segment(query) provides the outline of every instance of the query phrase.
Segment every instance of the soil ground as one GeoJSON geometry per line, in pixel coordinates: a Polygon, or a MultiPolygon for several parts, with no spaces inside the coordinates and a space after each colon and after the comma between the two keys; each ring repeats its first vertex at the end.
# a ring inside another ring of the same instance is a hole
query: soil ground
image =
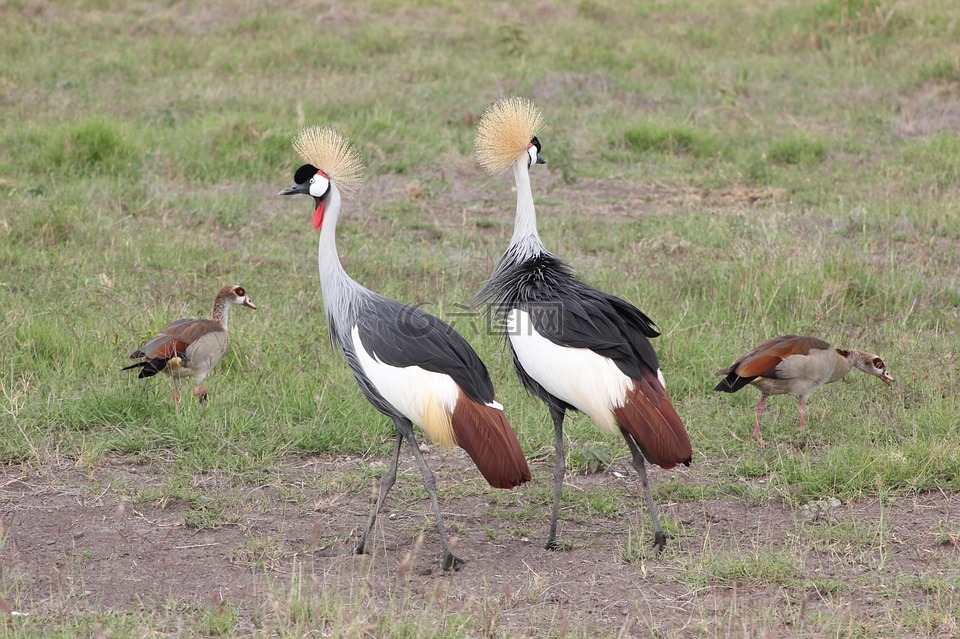
{"type": "MultiPolygon", "coordinates": [[[[125,495],[157,484],[161,470],[131,458],[108,458],[92,475],[65,461],[41,467],[6,467],[0,485],[0,512],[5,540],[0,557],[4,606],[28,615],[87,610],[131,611],[210,608],[227,603],[241,611],[238,629],[253,632],[263,618],[278,607],[299,577],[312,584],[312,593],[348,601],[371,594],[387,606],[400,600],[474,615],[491,629],[529,632],[531,628],[591,627],[631,635],[692,636],[815,636],[827,628],[877,625],[890,628],[892,619],[931,606],[897,585],[905,579],[935,580],[960,559],[956,536],[960,495],[928,494],[886,502],[870,499],[839,505],[816,516],[781,503],[752,504],[724,499],[661,504],[661,514],[679,530],[661,556],[648,551],[649,534],[640,489],[625,459],[599,474],[568,476],[565,493],[612,488],[628,507],[628,517],[590,516],[561,521],[561,537],[570,548],[554,552],[543,550],[549,504],[522,487],[498,510],[489,490],[451,499],[458,482],[475,474],[464,455],[427,450],[427,458],[438,476],[447,528],[459,533],[456,550],[468,563],[454,575],[439,571],[439,542],[412,458],[402,454],[400,479],[377,523],[374,555],[359,557],[350,552],[370,510],[368,491],[332,489],[297,503],[283,496],[304,489],[318,477],[363,472],[382,460],[307,456],[286,458],[280,480],[264,485],[239,484],[225,476],[205,474],[194,479],[205,495],[226,495],[242,513],[236,524],[200,529],[188,525],[189,503],[173,500],[133,505],[125,495]],[[510,511],[530,507],[540,515],[529,537],[519,533],[510,511]],[[876,531],[876,537],[817,534],[831,528],[876,531]],[[794,568],[777,577],[762,558],[779,557],[794,568]],[[733,556],[761,558],[755,563],[723,564],[733,556]],[[643,529],[643,550],[631,536],[643,529]],[[745,601],[750,614],[739,614],[745,601]]],[[[549,485],[551,457],[534,463],[534,481],[549,485]]],[[[652,470],[654,483],[678,473],[682,481],[696,481],[691,472],[652,470]]]]}

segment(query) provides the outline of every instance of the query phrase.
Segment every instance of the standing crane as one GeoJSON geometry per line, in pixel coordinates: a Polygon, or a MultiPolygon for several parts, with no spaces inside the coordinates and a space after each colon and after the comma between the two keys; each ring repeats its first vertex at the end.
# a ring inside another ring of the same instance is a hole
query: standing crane
{"type": "Polygon", "coordinates": [[[556,457],[553,478],[553,501],[547,549],[557,549],[557,521],[565,468],[562,428],[566,410],[574,409],[586,413],[603,432],[622,435],[631,451],[633,465],[639,475],[653,524],[656,551],[666,544],[645,467],[645,460],[667,469],[691,462],[692,450],[686,429],[668,398],[656,354],[648,339],[660,335],[652,321],[631,303],[595,289],[577,279],[572,268],[545,248],[538,234],[529,172],[532,165],[545,163],[536,133],[542,126],[542,114],[532,102],[519,98],[505,98],[492,105],[479,120],[476,142],[479,163],[494,176],[512,167],[516,183],[517,205],[513,237],[490,279],[476,296],[478,300],[492,302],[493,311],[505,320],[507,340],[521,384],[546,404],[554,424],[556,457]]]}
{"type": "Polygon", "coordinates": [[[363,167],[356,149],[338,132],[326,126],[301,129],[293,145],[306,164],[297,169],[294,178],[296,185],[282,190],[279,195],[306,194],[314,199],[313,226],[320,231],[318,265],[324,305],[331,340],[344,356],[361,391],[373,406],[392,420],[397,430],[391,466],[381,480],[378,498],[354,552],[362,555],[378,514],[396,478],[399,453],[406,440],[419,467],[433,509],[444,554],[442,569],[458,569],[464,561],[453,555],[444,528],[436,492],[436,481],[417,444],[412,425],[419,425],[432,441],[445,448],[456,444],[466,451],[488,483],[495,488],[511,489],[529,480],[531,475],[521,447],[496,397],[486,367],[466,340],[443,321],[415,307],[402,304],[370,291],[347,275],[338,257],[335,235],[341,207],[341,190],[347,195],[361,180],[363,167]]]}

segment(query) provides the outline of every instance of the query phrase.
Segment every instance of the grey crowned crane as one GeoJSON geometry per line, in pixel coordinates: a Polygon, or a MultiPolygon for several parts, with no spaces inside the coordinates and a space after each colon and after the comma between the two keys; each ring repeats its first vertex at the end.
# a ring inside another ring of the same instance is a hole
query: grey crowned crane
{"type": "Polygon", "coordinates": [[[361,391],[373,406],[392,420],[397,430],[391,465],[381,481],[378,498],[355,552],[362,555],[378,514],[396,478],[398,459],[404,440],[408,443],[419,468],[433,509],[444,554],[442,569],[456,569],[464,562],[453,555],[444,528],[436,492],[436,481],[418,446],[412,426],[417,423],[441,448],[456,444],[466,451],[491,487],[510,489],[530,480],[531,474],[519,443],[498,401],[485,365],[463,337],[438,318],[375,293],[357,283],[344,271],[338,256],[335,235],[341,207],[341,191],[347,192],[361,181],[362,165],[358,154],[342,135],[329,127],[302,128],[293,145],[306,163],[295,172],[295,186],[282,190],[279,195],[306,194],[314,199],[313,226],[320,232],[318,264],[323,300],[331,340],[342,352],[361,391]]]}
{"type": "Polygon", "coordinates": [[[716,372],[717,376],[724,377],[714,390],[733,394],[748,384],[760,389],[761,395],[757,408],[753,438],[762,444],[760,425],[767,397],[772,395],[785,394],[799,398],[798,414],[801,428],[805,430],[807,402],[815,391],[822,385],[840,380],[854,368],[879,378],[888,385],[894,381],[882,359],[874,354],[852,349],[836,349],[822,339],[805,336],[786,335],[771,339],[742,356],[729,366],[716,372]]]}
{"type": "Polygon", "coordinates": [[[174,403],[179,406],[181,399],[178,386],[179,377],[195,377],[193,393],[202,402],[206,399],[209,389],[201,387],[202,382],[227,353],[229,346],[227,327],[230,306],[240,305],[253,309],[257,308],[243,288],[236,285],[228,285],[220,290],[214,301],[211,319],[179,319],[164,327],[157,336],[142,347],[130,354],[130,358],[144,360],[121,369],[125,370],[140,368],[138,378],[148,378],[162,372],[172,377],[174,403]]]}
{"type": "Polygon", "coordinates": [[[659,335],[652,321],[632,304],[582,283],[569,266],[545,248],[538,234],[529,168],[543,162],[536,134],[542,125],[542,115],[532,102],[519,98],[505,98],[492,105],[480,119],[476,141],[478,162],[494,176],[512,167],[515,178],[517,201],[514,234],[493,275],[477,295],[478,300],[492,302],[493,311],[505,320],[507,340],[521,385],[546,404],[554,424],[556,456],[553,480],[553,501],[547,549],[557,549],[557,521],[565,468],[562,427],[566,411],[572,409],[586,413],[604,433],[621,433],[631,452],[633,465],[639,475],[653,523],[656,550],[662,549],[666,544],[645,467],[645,460],[667,469],[691,462],[692,450],[686,429],[668,398],[656,354],[647,338],[659,335]]]}

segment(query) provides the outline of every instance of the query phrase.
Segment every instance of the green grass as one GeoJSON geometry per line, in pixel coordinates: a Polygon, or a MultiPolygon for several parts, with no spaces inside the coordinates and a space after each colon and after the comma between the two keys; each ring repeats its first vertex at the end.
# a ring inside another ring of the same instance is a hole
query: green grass
{"type": "Polygon", "coordinates": [[[748,556],[728,554],[721,554],[714,557],[708,562],[697,567],[695,571],[686,577],[698,585],[721,585],[725,586],[774,584],[789,587],[798,576],[798,570],[793,556],[782,552],[766,552],[748,556]]]}
{"type": "MultiPolygon", "coordinates": [[[[960,255],[960,143],[955,119],[959,57],[953,4],[823,0],[815,3],[625,3],[600,0],[503,10],[484,4],[377,1],[298,7],[120,1],[75,4],[8,2],[0,17],[0,463],[36,467],[62,455],[93,473],[112,457],[135,454],[165,475],[157,487],[113,487],[129,500],[187,500],[186,524],[202,530],[240,521],[240,506],[189,487],[195,473],[220,472],[250,484],[277,472],[291,455],[389,455],[394,428],[361,398],[343,361],[328,345],[307,202],[275,199],[299,163],[288,142],[302,123],[334,124],[359,145],[373,184],[345,207],[338,240],[346,269],[361,283],[451,319],[484,357],[526,453],[553,449],[547,410],[519,389],[499,338],[457,310],[481,285],[509,238],[513,199],[508,179],[485,178],[471,159],[475,120],[502,93],[532,97],[549,122],[540,138],[549,164],[533,172],[542,238],[589,282],[640,305],[664,330],[656,344],[672,398],[691,433],[696,455],[687,483],[668,478],[653,487],[661,500],[802,504],[829,496],[847,501],[960,490],[960,382],[956,374],[960,255]],[[816,334],[836,344],[881,353],[898,382],[891,388],[853,372],[850,382],[824,387],[810,400],[809,431],[799,433],[794,399],[774,397],[762,425],[769,446],[760,451],[750,439],[757,392],[714,395],[712,372],[768,337],[788,332],[816,334]],[[167,379],[140,380],[119,371],[128,353],[173,318],[208,315],[213,295],[224,283],[242,283],[260,307],[231,314],[231,352],[209,378],[210,402],[174,409],[167,379]]],[[[165,627],[160,617],[103,615],[4,620],[13,637],[90,635],[98,623],[120,637],[165,627]]],[[[754,579],[792,589],[799,580],[797,568],[779,554],[719,558],[698,578],[711,587],[754,579]]],[[[583,416],[570,418],[567,430],[571,472],[601,472],[629,455],[620,441],[603,439],[583,416]]],[[[513,519],[517,536],[537,536],[549,498],[548,482],[531,489],[533,504],[492,496],[489,513],[513,519]]],[[[564,495],[569,521],[624,516],[623,494],[599,490],[564,495]]],[[[957,621],[946,605],[932,604],[910,616],[910,626],[930,635],[957,621]]],[[[235,632],[234,610],[196,611],[194,631],[223,637],[235,632]]],[[[365,492],[382,470],[318,479],[315,491],[365,492]]],[[[404,632],[446,637],[483,628],[459,617],[440,629],[414,614],[404,632]]],[[[833,527],[813,540],[826,545],[868,544],[869,531],[833,527]]],[[[638,538],[624,547],[627,561],[648,560],[638,538]]],[[[307,623],[293,616],[277,630],[294,637],[307,623]]],[[[849,585],[824,580],[821,589],[842,596],[849,585]]],[[[254,543],[244,554],[255,564],[264,553],[254,543]]],[[[459,497],[483,493],[472,484],[459,497]]]]}
{"type": "Polygon", "coordinates": [[[773,163],[788,165],[814,165],[822,161],[826,155],[828,149],[825,143],[809,139],[801,135],[796,135],[776,141],[770,145],[767,155],[773,163]]]}
{"type": "Polygon", "coordinates": [[[655,152],[673,154],[686,154],[700,158],[712,155],[715,151],[715,144],[710,137],[688,126],[663,126],[648,122],[627,129],[624,133],[624,142],[630,148],[638,152],[655,152]]]}

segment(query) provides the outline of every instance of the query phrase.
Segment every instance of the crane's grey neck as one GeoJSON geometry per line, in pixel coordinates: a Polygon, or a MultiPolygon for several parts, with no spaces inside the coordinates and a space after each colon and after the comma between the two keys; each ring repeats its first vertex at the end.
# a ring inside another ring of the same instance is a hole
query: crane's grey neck
{"type": "Polygon", "coordinates": [[[325,311],[330,327],[339,330],[346,330],[354,323],[358,305],[369,292],[346,273],[340,261],[336,244],[336,229],[342,202],[341,195],[335,184],[331,182],[330,187],[331,191],[328,195],[320,235],[318,253],[318,264],[325,311]]]}
{"type": "Polygon", "coordinates": [[[514,231],[508,251],[512,253],[518,258],[522,260],[531,258],[546,252],[538,233],[535,207],[532,192],[528,162],[528,157],[526,154],[514,164],[514,173],[517,196],[517,205],[514,231]]]}

